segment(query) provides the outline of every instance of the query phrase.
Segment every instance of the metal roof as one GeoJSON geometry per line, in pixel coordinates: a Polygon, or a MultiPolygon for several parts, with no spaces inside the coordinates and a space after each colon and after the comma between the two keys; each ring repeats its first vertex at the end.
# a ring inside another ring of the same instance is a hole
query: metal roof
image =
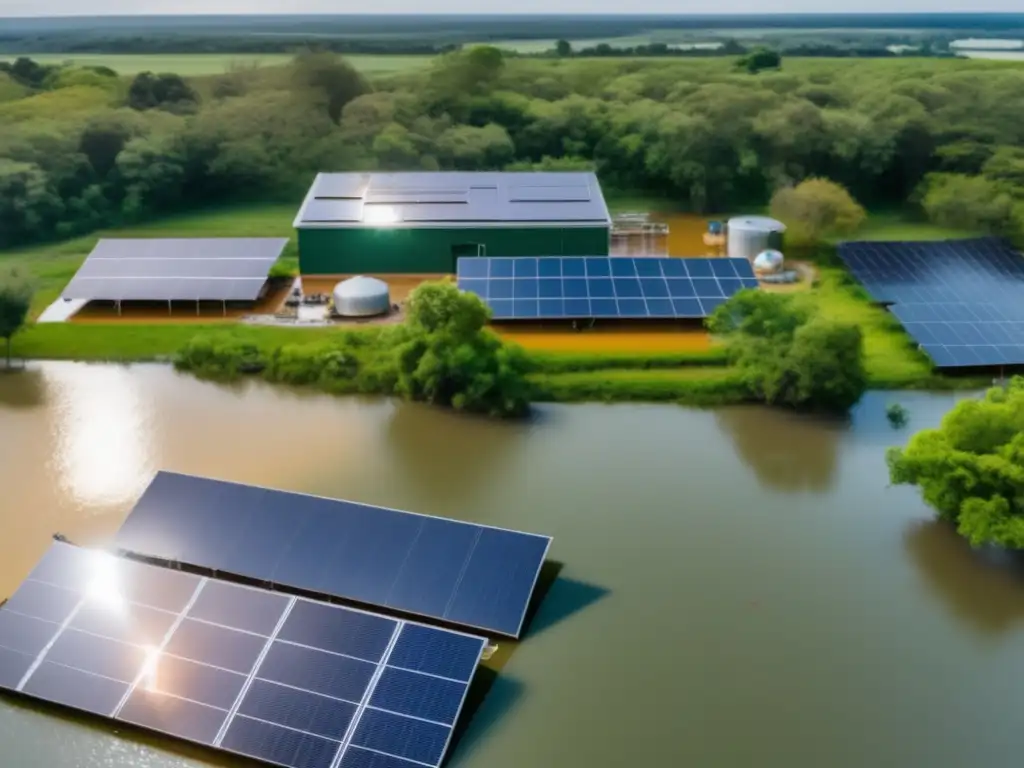
{"type": "Polygon", "coordinates": [[[258,298],[270,269],[283,251],[288,241],[283,238],[182,238],[178,239],[101,239],[62,293],[63,299],[100,300],[226,300],[252,301],[258,298]]]}
{"type": "Polygon", "coordinates": [[[413,228],[464,226],[469,227],[535,226],[554,227],[610,226],[611,220],[596,174],[588,172],[402,172],[398,173],[322,173],[317,175],[294,222],[296,228],[404,227],[413,228]]]}

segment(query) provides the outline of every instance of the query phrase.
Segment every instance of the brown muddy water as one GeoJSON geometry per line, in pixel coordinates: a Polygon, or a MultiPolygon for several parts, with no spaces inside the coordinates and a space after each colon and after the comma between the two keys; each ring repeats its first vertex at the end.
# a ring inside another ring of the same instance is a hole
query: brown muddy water
{"type": "MultiPolygon", "coordinates": [[[[931,516],[912,489],[887,487],[883,450],[908,436],[887,424],[883,407],[894,400],[909,408],[912,428],[934,424],[956,399],[951,395],[871,393],[848,424],[824,423],[752,407],[701,411],[672,406],[610,405],[541,406],[531,424],[495,424],[383,400],[335,399],[254,384],[231,388],[202,383],[159,366],[118,367],[55,363],[0,377],[0,593],[10,594],[58,531],[81,543],[101,544],[114,531],[154,470],[163,468],[322,494],[552,534],[552,557],[566,564],[523,642],[502,672],[447,764],[453,768],[598,768],[762,765],[815,768],[1015,766],[1024,742],[1024,582],[1004,563],[975,554],[931,516]]],[[[177,768],[219,765],[219,759],[0,699],[2,765],[16,768],[177,768]]]]}

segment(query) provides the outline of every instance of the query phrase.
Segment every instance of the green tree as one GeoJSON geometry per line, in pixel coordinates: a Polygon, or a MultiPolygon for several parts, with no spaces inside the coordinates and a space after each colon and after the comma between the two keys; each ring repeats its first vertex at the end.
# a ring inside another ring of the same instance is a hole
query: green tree
{"type": "Polygon", "coordinates": [[[977,230],[998,233],[1006,232],[1012,225],[1014,201],[999,182],[980,176],[937,173],[928,175],[918,191],[922,207],[930,220],[940,225],[968,230],[977,230]]]}
{"type": "Polygon", "coordinates": [[[863,359],[863,339],[859,327],[827,320],[816,316],[798,296],[745,289],[718,307],[706,322],[711,332],[726,337],[730,356],[743,375],[753,396],[765,402],[800,409],[846,413],[860,398],[868,385],[863,359]]]}
{"type": "Polygon", "coordinates": [[[760,47],[753,50],[739,59],[738,65],[751,74],[755,74],[762,71],[777,69],[781,68],[781,57],[778,52],[767,48],[760,47]]]}
{"type": "Polygon", "coordinates": [[[556,42],[556,52],[559,57],[565,58],[572,55],[572,47],[569,41],[561,39],[556,42]]]}
{"type": "Polygon", "coordinates": [[[814,243],[830,235],[843,235],[852,233],[861,225],[866,215],[864,210],[843,186],[824,178],[810,178],[793,187],[780,188],[772,197],[770,208],[771,214],[795,230],[794,234],[797,238],[804,237],[814,243]]]}
{"type": "Polygon", "coordinates": [[[317,104],[322,105],[333,122],[337,123],[345,106],[352,101],[370,90],[368,83],[361,73],[341,57],[329,52],[318,52],[308,51],[298,55],[292,63],[292,84],[297,90],[309,92],[317,104]]]}
{"type": "Polygon", "coordinates": [[[1024,378],[1014,377],[1006,387],[990,389],[983,399],[961,401],[944,417],[939,428],[922,430],[913,436],[905,448],[892,448],[886,454],[892,483],[918,485],[925,501],[974,545],[993,544],[1016,549],[1024,548],[1024,436],[1024,378]]]}
{"type": "Polygon", "coordinates": [[[529,411],[529,386],[526,378],[527,360],[520,348],[503,342],[485,327],[490,315],[488,308],[476,295],[462,292],[451,281],[421,284],[410,296],[407,304],[408,314],[405,324],[394,329],[394,358],[397,366],[396,391],[407,398],[467,411],[506,417],[522,416],[529,411]]]}
{"type": "Polygon", "coordinates": [[[0,336],[6,340],[6,365],[10,370],[11,362],[11,339],[25,324],[31,303],[33,292],[31,285],[27,279],[17,271],[11,270],[0,277],[0,336]]]}
{"type": "Polygon", "coordinates": [[[157,108],[175,112],[189,111],[198,101],[198,95],[181,76],[171,73],[156,75],[151,72],[142,72],[133,79],[128,92],[128,104],[134,109],[141,111],[157,108]]]}

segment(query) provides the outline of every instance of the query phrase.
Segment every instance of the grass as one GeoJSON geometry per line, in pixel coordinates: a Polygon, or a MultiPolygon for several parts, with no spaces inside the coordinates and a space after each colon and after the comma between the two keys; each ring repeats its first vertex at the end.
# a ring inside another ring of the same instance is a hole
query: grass
{"type": "Polygon", "coordinates": [[[926,357],[913,347],[911,340],[894,317],[885,310],[870,303],[863,292],[841,268],[821,268],[818,286],[807,294],[824,317],[859,326],[864,334],[865,362],[872,387],[879,388],[906,386],[932,378],[931,365],[926,357]]]}
{"type": "MultiPolygon", "coordinates": [[[[61,64],[71,62],[80,66],[106,66],[124,76],[133,76],[145,71],[160,73],[168,72],[190,77],[222,74],[234,67],[262,67],[283,65],[293,58],[288,54],[20,54],[44,64],[61,64]]],[[[413,70],[427,66],[431,56],[373,55],[361,55],[357,54],[344,57],[365,74],[388,74],[413,70]]],[[[0,53],[0,60],[13,60],[17,56],[0,53]]]]}
{"type": "Polygon", "coordinates": [[[20,358],[43,359],[69,359],[87,361],[149,361],[169,359],[190,340],[201,333],[214,331],[221,336],[228,335],[242,343],[250,343],[265,351],[270,351],[286,344],[301,342],[315,342],[344,332],[333,328],[295,328],[230,324],[145,324],[121,325],[52,323],[31,326],[14,337],[13,355],[20,358]]]}
{"type": "Polygon", "coordinates": [[[548,373],[532,374],[531,379],[536,389],[535,399],[542,401],[566,402],[581,401],[634,401],[657,402],[673,401],[693,405],[711,405],[741,402],[748,398],[744,386],[734,371],[726,366],[704,366],[660,370],[640,369],[622,369],[552,374],[548,373]]]}
{"type": "Polygon", "coordinates": [[[873,213],[857,234],[855,240],[889,241],[934,240],[964,238],[978,236],[980,233],[939,226],[928,222],[910,221],[898,214],[890,213],[873,213]]]}

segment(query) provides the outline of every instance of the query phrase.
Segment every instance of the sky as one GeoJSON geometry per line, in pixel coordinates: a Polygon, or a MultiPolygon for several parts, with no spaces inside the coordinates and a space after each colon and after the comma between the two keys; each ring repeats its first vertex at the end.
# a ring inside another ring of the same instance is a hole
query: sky
{"type": "Polygon", "coordinates": [[[712,14],[735,13],[759,14],[770,13],[832,13],[1022,12],[1024,5],[1021,0],[843,0],[824,3],[819,0],[780,0],[755,2],[751,0],[635,0],[626,4],[619,0],[492,0],[488,4],[475,0],[376,0],[369,4],[360,0],[88,0],[0,0],[0,16],[180,14],[309,13],[457,13],[470,14],[493,13],[613,13],[712,14]]]}

